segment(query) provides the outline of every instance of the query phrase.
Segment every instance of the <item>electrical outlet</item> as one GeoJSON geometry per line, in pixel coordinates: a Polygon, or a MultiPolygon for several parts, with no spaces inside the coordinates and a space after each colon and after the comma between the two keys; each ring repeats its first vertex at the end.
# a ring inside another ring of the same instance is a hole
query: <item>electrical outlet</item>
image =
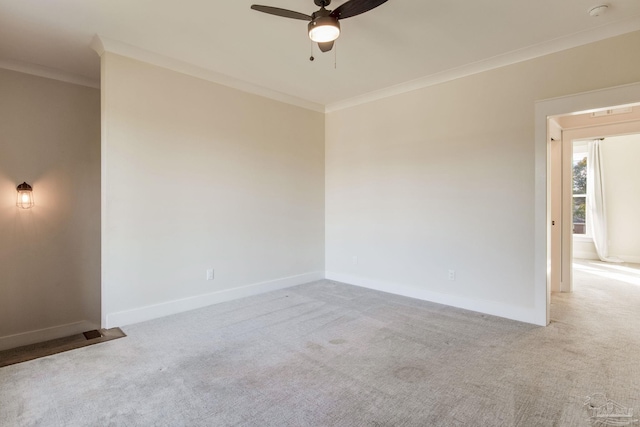
{"type": "Polygon", "coordinates": [[[455,270],[449,270],[448,273],[448,280],[453,281],[455,280],[455,270]]]}
{"type": "Polygon", "coordinates": [[[206,280],[214,280],[214,269],[207,269],[206,274],[206,280]]]}
{"type": "Polygon", "coordinates": [[[357,256],[353,256],[352,259],[352,261],[353,265],[357,265],[358,263],[358,258],[357,256]]]}

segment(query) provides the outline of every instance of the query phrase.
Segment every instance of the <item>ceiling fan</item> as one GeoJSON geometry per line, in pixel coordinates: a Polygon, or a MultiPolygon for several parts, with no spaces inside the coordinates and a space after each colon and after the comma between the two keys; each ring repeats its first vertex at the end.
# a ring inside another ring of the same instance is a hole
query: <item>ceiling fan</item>
{"type": "Polygon", "coordinates": [[[308,33],[311,40],[318,43],[319,48],[323,52],[329,51],[333,48],[334,42],[340,35],[340,25],[339,20],[344,19],[358,15],[373,9],[388,1],[386,0],[349,0],[334,10],[328,10],[324,8],[331,3],[331,0],[314,0],[314,3],[321,8],[310,15],[275,7],[252,4],[251,9],[265,13],[288,18],[308,21],[308,33]]]}

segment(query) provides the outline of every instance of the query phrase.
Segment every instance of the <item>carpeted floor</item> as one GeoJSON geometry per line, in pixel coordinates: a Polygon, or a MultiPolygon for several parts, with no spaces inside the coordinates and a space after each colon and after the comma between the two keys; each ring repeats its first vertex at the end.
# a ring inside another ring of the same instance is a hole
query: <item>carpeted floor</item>
{"type": "Polygon", "coordinates": [[[552,296],[552,325],[544,328],[332,282],[321,281],[122,328],[129,337],[6,367],[0,369],[0,426],[587,426],[591,424],[583,404],[587,396],[599,392],[628,407],[640,409],[640,277],[638,271],[624,266],[614,268],[597,263],[580,263],[575,270],[576,293],[552,296]]]}

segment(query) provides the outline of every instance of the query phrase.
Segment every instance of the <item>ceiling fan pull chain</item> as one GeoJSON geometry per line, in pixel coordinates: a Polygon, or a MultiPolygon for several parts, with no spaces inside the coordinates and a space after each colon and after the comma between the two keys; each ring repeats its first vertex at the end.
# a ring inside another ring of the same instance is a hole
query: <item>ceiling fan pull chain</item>
{"type": "Polygon", "coordinates": [[[310,55],[309,59],[310,61],[314,61],[315,57],[314,59],[313,52],[313,44],[314,44],[311,40],[310,43],[310,55]]]}
{"type": "Polygon", "coordinates": [[[337,46],[338,42],[334,43],[334,69],[337,69],[337,46]]]}

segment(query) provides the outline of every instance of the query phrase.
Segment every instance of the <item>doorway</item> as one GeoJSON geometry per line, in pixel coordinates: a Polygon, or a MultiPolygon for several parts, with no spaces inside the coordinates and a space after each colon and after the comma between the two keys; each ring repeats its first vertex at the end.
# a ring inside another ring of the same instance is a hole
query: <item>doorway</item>
{"type": "Polygon", "coordinates": [[[549,119],[550,128],[554,129],[550,142],[551,210],[551,292],[573,292],[573,267],[575,259],[638,263],[640,259],[640,249],[634,237],[638,235],[636,218],[640,205],[632,196],[640,179],[640,175],[633,159],[640,158],[640,105],[614,107],[586,113],[556,116],[549,119]],[[586,198],[590,190],[592,201],[597,193],[598,203],[592,206],[601,206],[601,209],[587,209],[586,198]],[[586,159],[597,155],[597,159],[586,159]]]}
{"type": "MultiPolygon", "coordinates": [[[[559,98],[537,102],[535,106],[535,174],[534,253],[534,277],[535,287],[534,304],[537,324],[546,325],[550,322],[550,302],[552,279],[557,273],[557,251],[552,252],[553,235],[552,224],[555,220],[552,216],[552,190],[555,181],[552,181],[551,170],[552,127],[549,119],[561,116],[575,116],[610,109],[612,105],[621,108],[640,104],[640,83],[632,84],[559,98]]],[[[570,268],[571,259],[565,255],[560,258],[560,268],[570,268]]],[[[568,248],[564,248],[565,254],[568,248]]]]}

